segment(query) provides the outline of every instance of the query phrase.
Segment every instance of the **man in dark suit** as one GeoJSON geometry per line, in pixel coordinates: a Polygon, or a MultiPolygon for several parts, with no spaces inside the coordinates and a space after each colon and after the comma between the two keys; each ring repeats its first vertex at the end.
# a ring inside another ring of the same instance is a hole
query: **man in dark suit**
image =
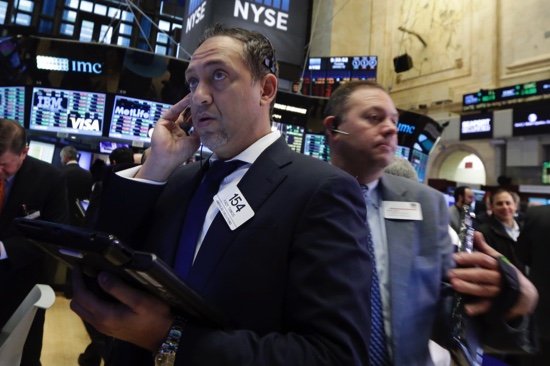
{"type": "Polygon", "coordinates": [[[92,177],[90,172],[80,167],[78,163],[78,151],[72,146],[66,146],[61,150],[60,155],[61,161],[64,167],[63,171],[67,184],[67,188],[69,204],[70,220],[70,224],[74,226],[82,226],[84,218],[77,205],[77,199],[89,199],[90,197],[92,184],[92,177]]]}
{"type": "Polygon", "coordinates": [[[539,304],[535,312],[536,324],[538,325],[539,353],[533,357],[526,357],[523,364],[528,365],[550,365],[550,267],[547,260],[550,256],[550,246],[549,242],[550,234],[550,206],[545,206],[533,207],[527,210],[524,226],[517,243],[516,252],[518,259],[529,268],[529,277],[539,291],[540,297],[539,304]]]}
{"type": "MultiPolygon", "coordinates": [[[[2,296],[0,303],[0,327],[2,327],[35,284],[48,282],[51,270],[44,252],[28,241],[16,231],[12,223],[14,218],[30,215],[44,220],[68,224],[68,208],[65,181],[60,170],[46,163],[28,156],[27,151],[25,131],[19,123],[10,120],[0,119],[0,186],[1,205],[0,214],[0,292],[2,296]]],[[[40,366],[40,358],[44,319],[44,310],[38,310],[25,345],[21,365],[40,366]]]]}
{"type": "MultiPolygon", "coordinates": [[[[384,174],[384,169],[392,162],[397,144],[397,130],[398,112],[387,92],[378,84],[366,81],[345,83],[333,93],[326,107],[324,124],[331,155],[331,163],[353,175],[364,188],[368,216],[367,220],[373,234],[376,269],[379,278],[386,348],[394,365],[432,365],[428,344],[432,334],[432,327],[444,324],[435,317],[444,306],[442,279],[451,281],[453,288],[460,293],[481,297],[482,301],[466,305],[466,310],[469,315],[475,316],[486,312],[500,292],[501,278],[496,259],[492,256],[499,256],[487,244],[478,243],[482,251],[470,254],[460,253],[454,255],[454,259],[459,265],[477,267],[453,269],[453,247],[448,233],[449,217],[444,197],[434,189],[405,178],[384,174]]],[[[536,304],[536,289],[527,281],[523,287],[520,299],[503,315],[508,319],[518,318],[531,312],[536,304]]],[[[512,335],[494,340],[487,337],[488,344],[505,348],[518,348],[512,335]]],[[[506,334],[507,325],[500,322],[491,328],[496,335],[506,334]]],[[[438,333],[450,335],[450,330],[438,333]]],[[[436,339],[443,343],[448,339],[436,339]]]]}
{"type": "Polygon", "coordinates": [[[206,32],[205,39],[194,53],[185,75],[192,93],[168,111],[156,125],[150,155],[142,167],[127,172],[134,180],[114,176],[105,187],[98,227],[105,231],[114,231],[140,248],[153,251],[178,270],[197,291],[225,314],[228,320],[223,330],[195,323],[173,324],[174,317],[167,305],[102,272],[98,280],[101,287],[124,303],[116,305],[103,302],[86,290],[80,278],[76,276],[72,309],[103,332],[143,347],[145,352],[128,351],[122,359],[110,360],[114,365],[152,364],[151,351],[158,351],[156,365],[171,365],[176,347],[176,365],[334,365],[359,366],[368,363],[367,345],[369,336],[369,302],[371,266],[366,247],[367,231],[363,220],[365,213],[361,191],[353,178],[328,164],[293,152],[277,132],[270,132],[270,113],[277,90],[277,63],[274,50],[267,38],[256,32],[216,26],[206,32]],[[198,213],[186,211],[205,186],[200,181],[221,162],[241,161],[241,165],[221,182],[217,197],[224,204],[234,199],[241,203],[234,211],[233,221],[227,222],[210,198],[207,216],[199,222],[199,239],[194,242],[189,256],[184,254],[185,242],[197,225],[186,226],[198,213]],[[215,153],[207,161],[183,165],[199,147],[199,141],[215,153]],[[195,132],[189,136],[179,126],[186,105],[190,106],[195,132]],[[189,270],[184,270],[185,263],[194,261],[189,270]]]}

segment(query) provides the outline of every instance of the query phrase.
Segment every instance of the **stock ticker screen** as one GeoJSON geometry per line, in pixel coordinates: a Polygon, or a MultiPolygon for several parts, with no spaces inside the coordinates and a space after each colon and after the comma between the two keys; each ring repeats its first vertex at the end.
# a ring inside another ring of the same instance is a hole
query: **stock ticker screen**
{"type": "Polygon", "coordinates": [[[106,101],[106,94],[91,92],[35,87],[32,94],[32,105],[30,121],[30,129],[54,132],[60,132],[85,135],[97,136],[101,136],[102,132],[106,101]]]}
{"type": "Polygon", "coordinates": [[[304,150],[303,154],[325,161],[330,161],[330,150],[328,145],[325,140],[325,136],[322,134],[313,134],[305,133],[304,150]]]}
{"type": "Polygon", "coordinates": [[[138,99],[117,95],[114,101],[112,119],[108,137],[134,141],[150,142],[155,123],[173,105],[153,101],[138,99]]]}
{"type": "Polygon", "coordinates": [[[0,118],[10,119],[18,122],[22,125],[24,125],[25,111],[25,86],[9,86],[7,87],[0,87],[0,118]]]}
{"type": "Polygon", "coordinates": [[[272,122],[272,131],[278,130],[289,146],[293,151],[300,153],[302,150],[303,141],[304,137],[305,127],[289,124],[277,122],[272,122]]]}
{"type": "Polygon", "coordinates": [[[340,85],[353,80],[369,80],[376,81],[377,73],[378,56],[340,56],[336,57],[313,57],[308,59],[307,69],[304,74],[301,92],[305,95],[309,95],[319,97],[329,98],[334,90],[336,90],[340,85]]]}

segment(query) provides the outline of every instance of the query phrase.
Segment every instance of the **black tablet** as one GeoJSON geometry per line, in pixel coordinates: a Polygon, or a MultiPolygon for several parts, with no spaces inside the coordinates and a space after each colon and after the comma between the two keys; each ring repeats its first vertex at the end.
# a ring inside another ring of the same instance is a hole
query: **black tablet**
{"type": "MultiPolygon", "coordinates": [[[[215,308],[197,293],[185,282],[167,265],[154,254],[145,252],[135,251],[112,235],[85,229],[38,220],[20,218],[16,218],[14,222],[17,229],[32,242],[51,255],[71,268],[76,265],[81,267],[86,277],[95,279],[87,284],[96,284],[95,278],[99,272],[106,271],[123,279],[134,286],[142,288],[166,301],[179,313],[187,317],[189,321],[193,321],[207,326],[220,327],[225,323],[225,317],[215,308]]],[[[90,288],[95,291],[98,289],[90,288]]]]}

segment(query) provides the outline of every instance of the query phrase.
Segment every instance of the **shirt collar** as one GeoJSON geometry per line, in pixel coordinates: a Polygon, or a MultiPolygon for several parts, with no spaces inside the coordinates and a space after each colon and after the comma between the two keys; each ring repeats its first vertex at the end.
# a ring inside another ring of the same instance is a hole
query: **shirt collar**
{"type": "MultiPolygon", "coordinates": [[[[249,164],[253,164],[260,154],[272,144],[281,136],[278,130],[270,133],[264,136],[255,142],[246,149],[228,161],[235,160],[239,160],[249,164]]],[[[212,162],[219,159],[215,153],[210,157],[210,162],[212,162]]]]}

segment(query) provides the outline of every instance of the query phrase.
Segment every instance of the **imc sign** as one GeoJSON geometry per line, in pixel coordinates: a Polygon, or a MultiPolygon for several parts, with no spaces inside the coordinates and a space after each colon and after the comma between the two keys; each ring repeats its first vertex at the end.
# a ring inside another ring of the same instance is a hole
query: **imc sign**
{"type": "Polygon", "coordinates": [[[292,64],[301,65],[303,61],[307,22],[309,12],[310,0],[191,0],[188,5],[186,18],[181,43],[184,49],[191,53],[197,48],[199,38],[206,27],[215,23],[221,23],[227,26],[243,28],[260,32],[270,39],[277,52],[277,58],[281,61],[292,64]]]}

